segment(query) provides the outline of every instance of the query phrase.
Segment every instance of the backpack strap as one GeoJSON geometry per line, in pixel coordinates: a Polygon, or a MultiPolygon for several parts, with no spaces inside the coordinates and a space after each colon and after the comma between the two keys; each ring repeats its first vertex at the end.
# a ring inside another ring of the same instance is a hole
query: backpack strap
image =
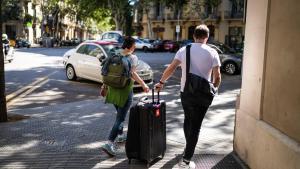
{"type": "Polygon", "coordinates": [[[131,65],[131,63],[129,59],[128,60],[129,55],[125,56],[122,56],[123,65],[125,66],[124,74],[128,77],[130,77],[131,65]]]}

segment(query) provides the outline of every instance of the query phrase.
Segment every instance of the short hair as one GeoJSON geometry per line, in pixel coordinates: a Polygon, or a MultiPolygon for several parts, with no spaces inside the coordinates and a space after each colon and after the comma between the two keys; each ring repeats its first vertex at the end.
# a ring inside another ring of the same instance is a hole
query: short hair
{"type": "Polygon", "coordinates": [[[209,28],[204,24],[200,24],[202,25],[197,26],[194,31],[194,37],[197,39],[204,39],[209,37],[209,28]]]}
{"type": "Polygon", "coordinates": [[[130,49],[135,43],[135,39],[129,36],[127,37],[125,37],[123,42],[122,47],[123,49],[127,49],[125,48],[130,49]]]}

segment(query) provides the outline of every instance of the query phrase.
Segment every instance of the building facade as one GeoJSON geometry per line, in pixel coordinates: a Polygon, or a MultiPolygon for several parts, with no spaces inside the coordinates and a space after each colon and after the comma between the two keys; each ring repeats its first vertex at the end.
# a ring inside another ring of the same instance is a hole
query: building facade
{"type": "Polygon", "coordinates": [[[9,39],[15,40],[19,38],[24,38],[28,40],[32,43],[36,41],[39,36],[40,38],[41,34],[41,17],[42,19],[41,5],[38,1],[22,0],[20,0],[18,4],[17,5],[19,6],[21,14],[21,18],[16,20],[9,20],[3,23],[3,32],[7,34],[9,39]]]}
{"type": "Polygon", "coordinates": [[[176,12],[170,8],[167,8],[165,4],[158,3],[152,3],[148,15],[146,14],[145,9],[142,16],[140,19],[140,24],[142,28],[140,33],[141,37],[145,38],[169,40],[181,40],[192,39],[193,32],[196,26],[202,23],[207,24],[210,29],[210,35],[211,39],[227,44],[233,47],[235,47],[242,44],[244,39],[245,26],[244,11],[245,13],[246,0],[223,0],[216,6],[210,6],[202,5],[204,0],[191,0],[183,7],[181,12],[176,12]]]}
{"type": "MultiPolygon", "coordinates": [[[[87,28],[84,23],[76,18],[76,16],[67,13],[62,15],[61,12],[56,12],[60,10],[54,10],[47,14],[43,12],[43,7],[47,6],[47,1],[43,0],[20,0],[18,4],[21,14],[19,19],[13,20],[9,20],[3,23],[3,32],[8,35],[9,40],[15,40],[19,38],[23,38],[28,40],[32,43],[38,43],[44,37],[49,37],[56,38],[59,40],[69,40],[74,39],[83,40],[88,39],[93,37],[98,28],[87,28]]],[[[58,4],[59,8],[64,8],[66,4],[62,1],[58,4]]]]}

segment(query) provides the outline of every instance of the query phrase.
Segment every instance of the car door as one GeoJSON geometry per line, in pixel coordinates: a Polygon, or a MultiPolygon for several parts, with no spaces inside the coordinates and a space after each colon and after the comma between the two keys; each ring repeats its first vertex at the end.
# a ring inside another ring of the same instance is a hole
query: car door
{"type": "Polygon", "coordinates": [[[101,64],[100,60],[102,60],[106,57],[103,51],[100,46],[92,44],[91,44],[89,45],[88,46],[88,53],[86,57],[85,68],[86,66],[86,73],[89,79],[92,80],[100,82],[102,81],[101,70],[101,64]]]}
{"type": "Polygon", "coordinates": [[[135,40],[136,45],[135,43],[136,47],[136,49],[142,49],[143,48],[143,44],[140,40],[136,39],[135,40]]]}
{"type": "Polygon", "coordinates": [[[87,52],[88,46],[87,44],[82,44],[84,45],[79,46],[74,54],[70,57],[69,62],[70,63],[72,64],[74,68],[77,75],[77,76],[81,77],[85,77],[86,75],[84,70],[85,68],[85,56],[87,52]]]}

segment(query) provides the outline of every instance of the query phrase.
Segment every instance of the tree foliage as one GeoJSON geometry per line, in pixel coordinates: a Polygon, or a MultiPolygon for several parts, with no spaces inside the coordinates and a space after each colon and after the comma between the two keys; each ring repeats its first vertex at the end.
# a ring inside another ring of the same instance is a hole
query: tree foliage
{"type": "Polygon", "coordinates": [[[4,23],[5,22],[9,20],[18,20],[22,19],[22,10],[20,6],[17,4],[19,4],[19,0],[3,0],[1,4],[1,15],[4,23]]]}

